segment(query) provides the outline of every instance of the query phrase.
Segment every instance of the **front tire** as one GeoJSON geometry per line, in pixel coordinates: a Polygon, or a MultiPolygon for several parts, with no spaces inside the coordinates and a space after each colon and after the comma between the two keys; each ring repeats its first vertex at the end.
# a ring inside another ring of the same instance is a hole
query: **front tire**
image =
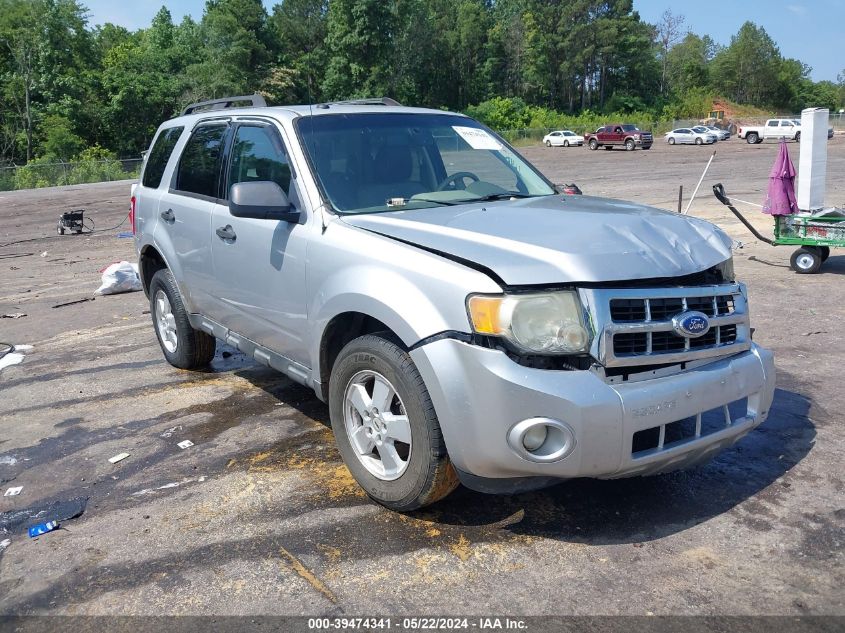
{"type": "Polygon", "coordinates": [[[415,365],[408,354],[389,333],[360,336],[342,349],[332,369],[329,388],[329,406],[332,427],[341,456],[357,482],[373,500],[395,511],[411,511],[438,501],[453,491],[459,482],[448,455],[440,426],[428,391],[415,365]]]}
{"type": "Polygon", "coordinates": [[[568,148],[569,146],[570,145],[568,140],[565,140],[563,144],[564,147],[568,148]]]}
{"type": "Polygon", "coordinates": [[[703,141],[700,137],[695,139],[695,144],[698,145],[702,145],[703,143],[703,141]]]}
{"type": "Polygon", "coordinates": [[[628,139],[625,143],[625,149],[628,151],[633,151],[635,148],[635,144],[634,140],[630,139],[628,139]]]}
{"type": "Polygon", "coordinates": [[[208,334],[194,329],[191,325],[177,286],[171,272],[167,269],[160,269],[152,278],[149,291],[150,301],[150,311],[158,340],[165,358],[172,366],[187,370],[199,369],[207,366],[215,355],[216,339],[208,334]]]}
{"type": "Polygon", "coordinates": [[[671,145],[675,145],[676,142],[674,138],[672,137],[671,137],[668,139],[668,143],[671,145]]]}
{"type": "Polygon", "coordinates": [[[549,148],[551,147],[551,143],[548,139],[545,143],[546,147],[549,148]]]}

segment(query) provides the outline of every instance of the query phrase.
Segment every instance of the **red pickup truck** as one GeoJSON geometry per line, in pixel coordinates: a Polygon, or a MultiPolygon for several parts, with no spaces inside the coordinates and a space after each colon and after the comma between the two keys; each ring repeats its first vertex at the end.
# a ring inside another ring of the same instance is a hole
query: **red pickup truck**
{"type": "Polygon", "coordinates": [[[623,147],[630,152],[638,147],[646,150],[650,149],[653,143],[653,134],[649,131],[642,131],[634,124],[612,124],[600,128],[593,134],[585,134],[585,140],[590,150],[595,150],[602,146],[609,151],[615,146],[623,147]]]}

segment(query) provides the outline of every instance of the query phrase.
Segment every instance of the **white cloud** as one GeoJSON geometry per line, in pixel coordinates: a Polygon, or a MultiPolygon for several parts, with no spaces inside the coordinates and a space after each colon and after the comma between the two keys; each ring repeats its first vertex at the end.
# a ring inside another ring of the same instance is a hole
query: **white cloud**
{"type": "Polygon", "coordinates": [[[797,15],[801,15],[801,16],[805,15],[808,11],[807,7],[803,5],[791,4],[786,6],[786,8],[797,15]]]}

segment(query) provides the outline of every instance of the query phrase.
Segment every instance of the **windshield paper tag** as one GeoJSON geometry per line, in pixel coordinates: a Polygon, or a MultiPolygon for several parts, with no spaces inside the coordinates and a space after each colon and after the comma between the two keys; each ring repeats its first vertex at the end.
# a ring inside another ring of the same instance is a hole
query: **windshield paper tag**
{"type": "Polygon", "coordinates": [[[502,145],[486,131],[482,129],[460,126],[452,126],[454,131],[464,139],[473,149],[484,150],[502,150],[502,145]]]}

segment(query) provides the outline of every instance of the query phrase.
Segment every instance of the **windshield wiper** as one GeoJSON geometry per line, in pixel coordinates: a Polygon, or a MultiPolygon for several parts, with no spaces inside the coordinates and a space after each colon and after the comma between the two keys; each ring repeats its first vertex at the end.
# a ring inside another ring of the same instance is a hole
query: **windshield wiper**
{"type": "Polygon", "coordinates": [[[515,193],[508,192],[503,193],[498,193],[490,194],[476,198],[472,199],[472,201],[488,201],[501,200],[515,198],[526,198],[535,197],[531,194],[515,193]]]}

